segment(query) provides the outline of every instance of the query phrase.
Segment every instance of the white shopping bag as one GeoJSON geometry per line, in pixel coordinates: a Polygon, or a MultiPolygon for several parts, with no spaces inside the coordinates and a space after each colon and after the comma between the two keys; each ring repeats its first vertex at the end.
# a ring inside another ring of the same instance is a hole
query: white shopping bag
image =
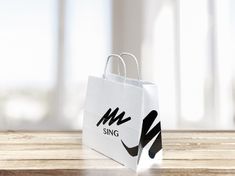
{"type": "MultiPolygon", "coordinates": [[[[125,53],[120,55],[122,56],[112,54],[108,57],[105,68],[103,78],[89,76],[88,83],[85,107],[83,125],[83,143],[88,146],[101,153],[134,170],[141,168],[147,168],[154,164],[159,162],[161,158],[162,141],[161,140],[161,131],[158,104],[157,88],[155,84],[133,79],[126,79],[126,68],[125,63],[122,57],[129,54],[125,53]],[[124,68],[124,76],[112,75],[110,73],[107,77],[106,73],[107,67],[111,58],[118,58],[121,62],[124,68]]],[[[138,71],[138,62],[136,61],[138,71]]]]}

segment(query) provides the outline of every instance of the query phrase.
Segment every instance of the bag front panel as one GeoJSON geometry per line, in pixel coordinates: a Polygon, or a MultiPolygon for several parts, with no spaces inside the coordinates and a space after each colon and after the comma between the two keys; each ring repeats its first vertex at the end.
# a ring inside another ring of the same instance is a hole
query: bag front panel
{"type": "Polygon", "coordinates": [[[89,77],[84,115],[83,138],[84,143],[92,148],[121,163],[133,169],[136,169],[138,157],[130,155],[124,146],[123,143],[128,146],[135,146],[139,144],[140,135],[142,124],[142,116],[143,90],[140,88],[135,86],[112,81],[94,77],[89,77]]]}

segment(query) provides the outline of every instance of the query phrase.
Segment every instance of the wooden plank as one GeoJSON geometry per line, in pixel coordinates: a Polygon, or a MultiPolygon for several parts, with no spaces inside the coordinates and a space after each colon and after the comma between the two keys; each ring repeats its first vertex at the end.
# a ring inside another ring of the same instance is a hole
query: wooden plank
{"type": "MultiPolygon", "coordinates": [[[[14,171],[0,171],[0,174],[6,176],[32,176],[30,175],[37,176],[49,176],[53,175],[68,176],[94,176],[92,175],[99,176],[109,175],[116,176],[123,176],[121,175],[130,176],[135,176],[137,175],[130,171],[125,169],[125,170],[121,169],[121,170],[117,169],[111,170],[96,170],[92,169],[90,170],[40,170],[34,170],[14,171]]],[[[160,171],[150,170],[146,173],[139,173],[138,175],[143,176],[147,175],[148,176],[204,176],[206,172],[206,176],[219,176],[223,175],[228,176],[233,176],[235,172],[229,173],[216,171],[206,170],[199,170],[193,171],[195,170],[186,170],[188,171],[182,170],[164,170],[164,169],[160,171]]]]}
{"type": "MultiPolygon", "coordinates": [[[[12,146],[3,150],[0,150],[0,160],[25,159],[29,160],[36,159],[40,160],[47,159],[72,159],[70,160],[79,159],[106,159],[107,157],[93,150],[86,148],[77,148],[73,146],[70,149],[70,145],[66,146],[48,147],[44,146],[39,149],[40,146],[25,146],[21,147],[17,146],[12,146]]],[[[227,149],[206,149],[208,150],[200,149],[177,149],[179,150],[171,149],[167,149],[163,148],[163,158],[166,159],[218,159],[216,160],[225,159],[235,159],[235,149],[225,150],[227,149]]]]}
{"type": "MultiPolygon", "coordinates": [[[[129,176],[134,176],[138,175],[127,169],[118,169],[106,170],[108,169],[100,170],[94,169],[90,169],[88,170],[17,170],[9,171],[3,170],[5,171],[0,171],[0,175],[9,176],[32,176],[30,175],[37,176],[49,176],[53,175],[68,176],[106,176],[104,175],[111,176],[109,175],[116,176],[124,176],[122,175],[129,176]]],[[[138,173],[139,176],[205,176],[203,175],[212,176],[222,176],[220,175],[227,176],[234,176],[235,172],[234,171],[228,172],[221,171],[217,170],[209,170],[205,169],[199,170],[201,169],[193,170],[181,170],[163,169],[161,170],[149,170],[144,172],[138,173]]]]}
{"type": "MultiPolygon", "coordinates": [[[[71,143],[67,144],[21,144],[13,144],[15,145],[9,144],[1,144],[0,147],[0,151],[4,151],[5,150],[10,151],[21,150],[19,151],[26,150],[46,150],[44,149],[51,150],[58,150],[62,149],[73,150],[73,149],[78,150],[92,150],[89,148],[79,143],[77,144],[69,144],[71,143]]],[[[163,141],[163,148],[165,151],[172,150],[188,150],[186,151],[195,150],[208,150],[212,151],[217,150],[217,151],[224,150],[229,150],[233,151],[235,148],[235,144],[223,143],[215,145],[211,145],[211,143],[195,143],[193,142],[184,144],[183,148],[182,149],[182,144],[178,143],[171,144],[165,143],[163,141]]]]}
{"type": "Polygon", "coordinates": [[[0,132],[0,144],[77,144],[82,142],[82,137],[81,132],[0,132]]]}
{"type": "Polygon", "coordinates": [[[0,170],[35,170],[40,169],[44,170],[53,169],[79,169],[77,170],[84,169],[121,169],[125,168],[125,167],[118,163],[110,159],[98,159],[100,160],[92,159],[87,159],[85,160],[1,160],[0,163],[0,170]]]}
{"type": "MultiPolygon", "coordinates": [[[[99,161],[100,162],[91,161],[87,161],[83,162],[78,160],[72,161],[64,160],[66,161],[61,161],[55,160],[57,161],[48,161],[36,162],[26,161],[20,162],[22,161],[12,163],[12,160],[7,164],[7,168],[2,173],[0,170],[0,174],[5,175],[41,175],[49,175],[53,174],[62,175],[84,175],[82,174],[89,175],[136,175],[136,173],[130,170],[111,160],[99,161]],[[34,165],[34,167],[30,167],[27,165],[34,165]],[[37,169],[41,167],[41,170],[37,169]],[[9,172],[5,172],[8,170],[9,172]]],[[[234,163],[230,161],[227,165],[225,160],[220,163],[213,162],[208,165],[207,162],[200,161],[192,162],[192,163],[184,161],[185,162],[176,161],[171,160],[164,164],[160,167],[155,167],[138,173],[138,175],[146,175],[144,176],[153,175],[159,175],[163,176],[170,175],[225,175],[231,175],[235,174],[234,163]]],[[[0,167],[2,164],[0,161],[0,167]]]]}
{"type": "MultiPolygon", "coordinates": [[[[96,170],[105,169],[124,169],[125,167],[111,159],[101,159],[97,160],[93,159],[88,159],[86,160],[4,160],[6,161],[2,160],[0,162],[0,170],[34,170],[41,169],[45,170],[52,169],[79,169],[77,170],[86,169],[98,169],[96,170]]],[[[235,160],[179,160],[175,160],[171,159],[173,160],[163,160],[161,164],[162,165],[155,165],[150,168],[156,170],[169,169],[194,169],[227,170],[235,170],[235,160]]]]}
{"type": "Polygon", "coordinates": [[[209,143],[196,143],[192,142],[190,143],[186,143],[182,149],[182,145],[184,144],[176,143],[173,144],[163,143],[163,149],[166,150],[188,150],[186,151],[193,150],[206,150],[204,149],[209,150],[234,150],[235,148],[235,144],[230,144],[224,143],[215,145],[211,145],[211,143],[207,142],[209,143]]]}
{"type": "Polygon", "coordinates": [[[13,144],[15,145],[9,144],[1,144],[0,147],[0,151],[23,151],[36,150],[34,151],[43,150],[56,150],[58,151],[62,149],[71,150],[93,150],[88,147],[81,144],[67,144],[63,145],[57,144],[46,144],[48,145],[42,144],[13,144]]]}
{"type": "MultiPolygon", "coordinates": [[[[79,132],[0,132],[0,144],[13,144],[11,143],[18,144],[37,144],[35,143],[42,144],[69,144],[67,143],[74,144],[81,143],[82,137],[81,132],[77,131],[79,132]]],[[[182,132],[174,132],[168,131],[162,133],[163,137],[164,141],[168,143],[175,142],[183,142],[192,141],[200,143],[201,142],[208,142],[205,140],[210,140],[212,143],[221,142],[235,143],[235,132],[231,131],[223,132],[213,132],[215,131],[209,132],[211,131],[203,132],[186,132],[188,131],[182,132]]]]}

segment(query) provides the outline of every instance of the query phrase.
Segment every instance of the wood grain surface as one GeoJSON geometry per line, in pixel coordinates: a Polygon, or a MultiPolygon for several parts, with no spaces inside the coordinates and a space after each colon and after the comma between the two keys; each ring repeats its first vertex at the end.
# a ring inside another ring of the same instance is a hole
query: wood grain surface
{"type": "Polygon", "coordinates": [[[58,175],[65,176],[70,175],[74,176],[83,175],[112,175],[116,176],[123,175],[127,176],[138,175],[163,175],[180,175],[184,176],[191,175],[235,175],[235,131],[165,131],[162,133],[163,141],[163,158],[161,166],[157,165],[143,172],[136,173],[114,161],[82,145],[82,137],[81,132],[0,132],[0,175],[14,176],[17,175],[23,176],[34,175],[38,176],[47,175],[58,175]]]}

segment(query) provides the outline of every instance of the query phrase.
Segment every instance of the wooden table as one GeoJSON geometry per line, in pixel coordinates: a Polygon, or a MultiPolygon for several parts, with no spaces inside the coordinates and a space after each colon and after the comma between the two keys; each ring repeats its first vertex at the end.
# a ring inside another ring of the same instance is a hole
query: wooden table
{"type": "MultiPolygon", "coordinates": [[[[86,147],[81,144],[81,132],[0,132],[0,175],[20,175],[24,176],[33,175],[59,175],[61,176],[70,175],[74,176],[81,175],[138,175],[112,160],[86,147]]],[[[146,171],[138,174],[143,176],[152,175],[211,175],[235,175],[235,132],[223,131],[175,131],[163,131],[163,159],[161,167],[156,166],[146,171]]]]}

